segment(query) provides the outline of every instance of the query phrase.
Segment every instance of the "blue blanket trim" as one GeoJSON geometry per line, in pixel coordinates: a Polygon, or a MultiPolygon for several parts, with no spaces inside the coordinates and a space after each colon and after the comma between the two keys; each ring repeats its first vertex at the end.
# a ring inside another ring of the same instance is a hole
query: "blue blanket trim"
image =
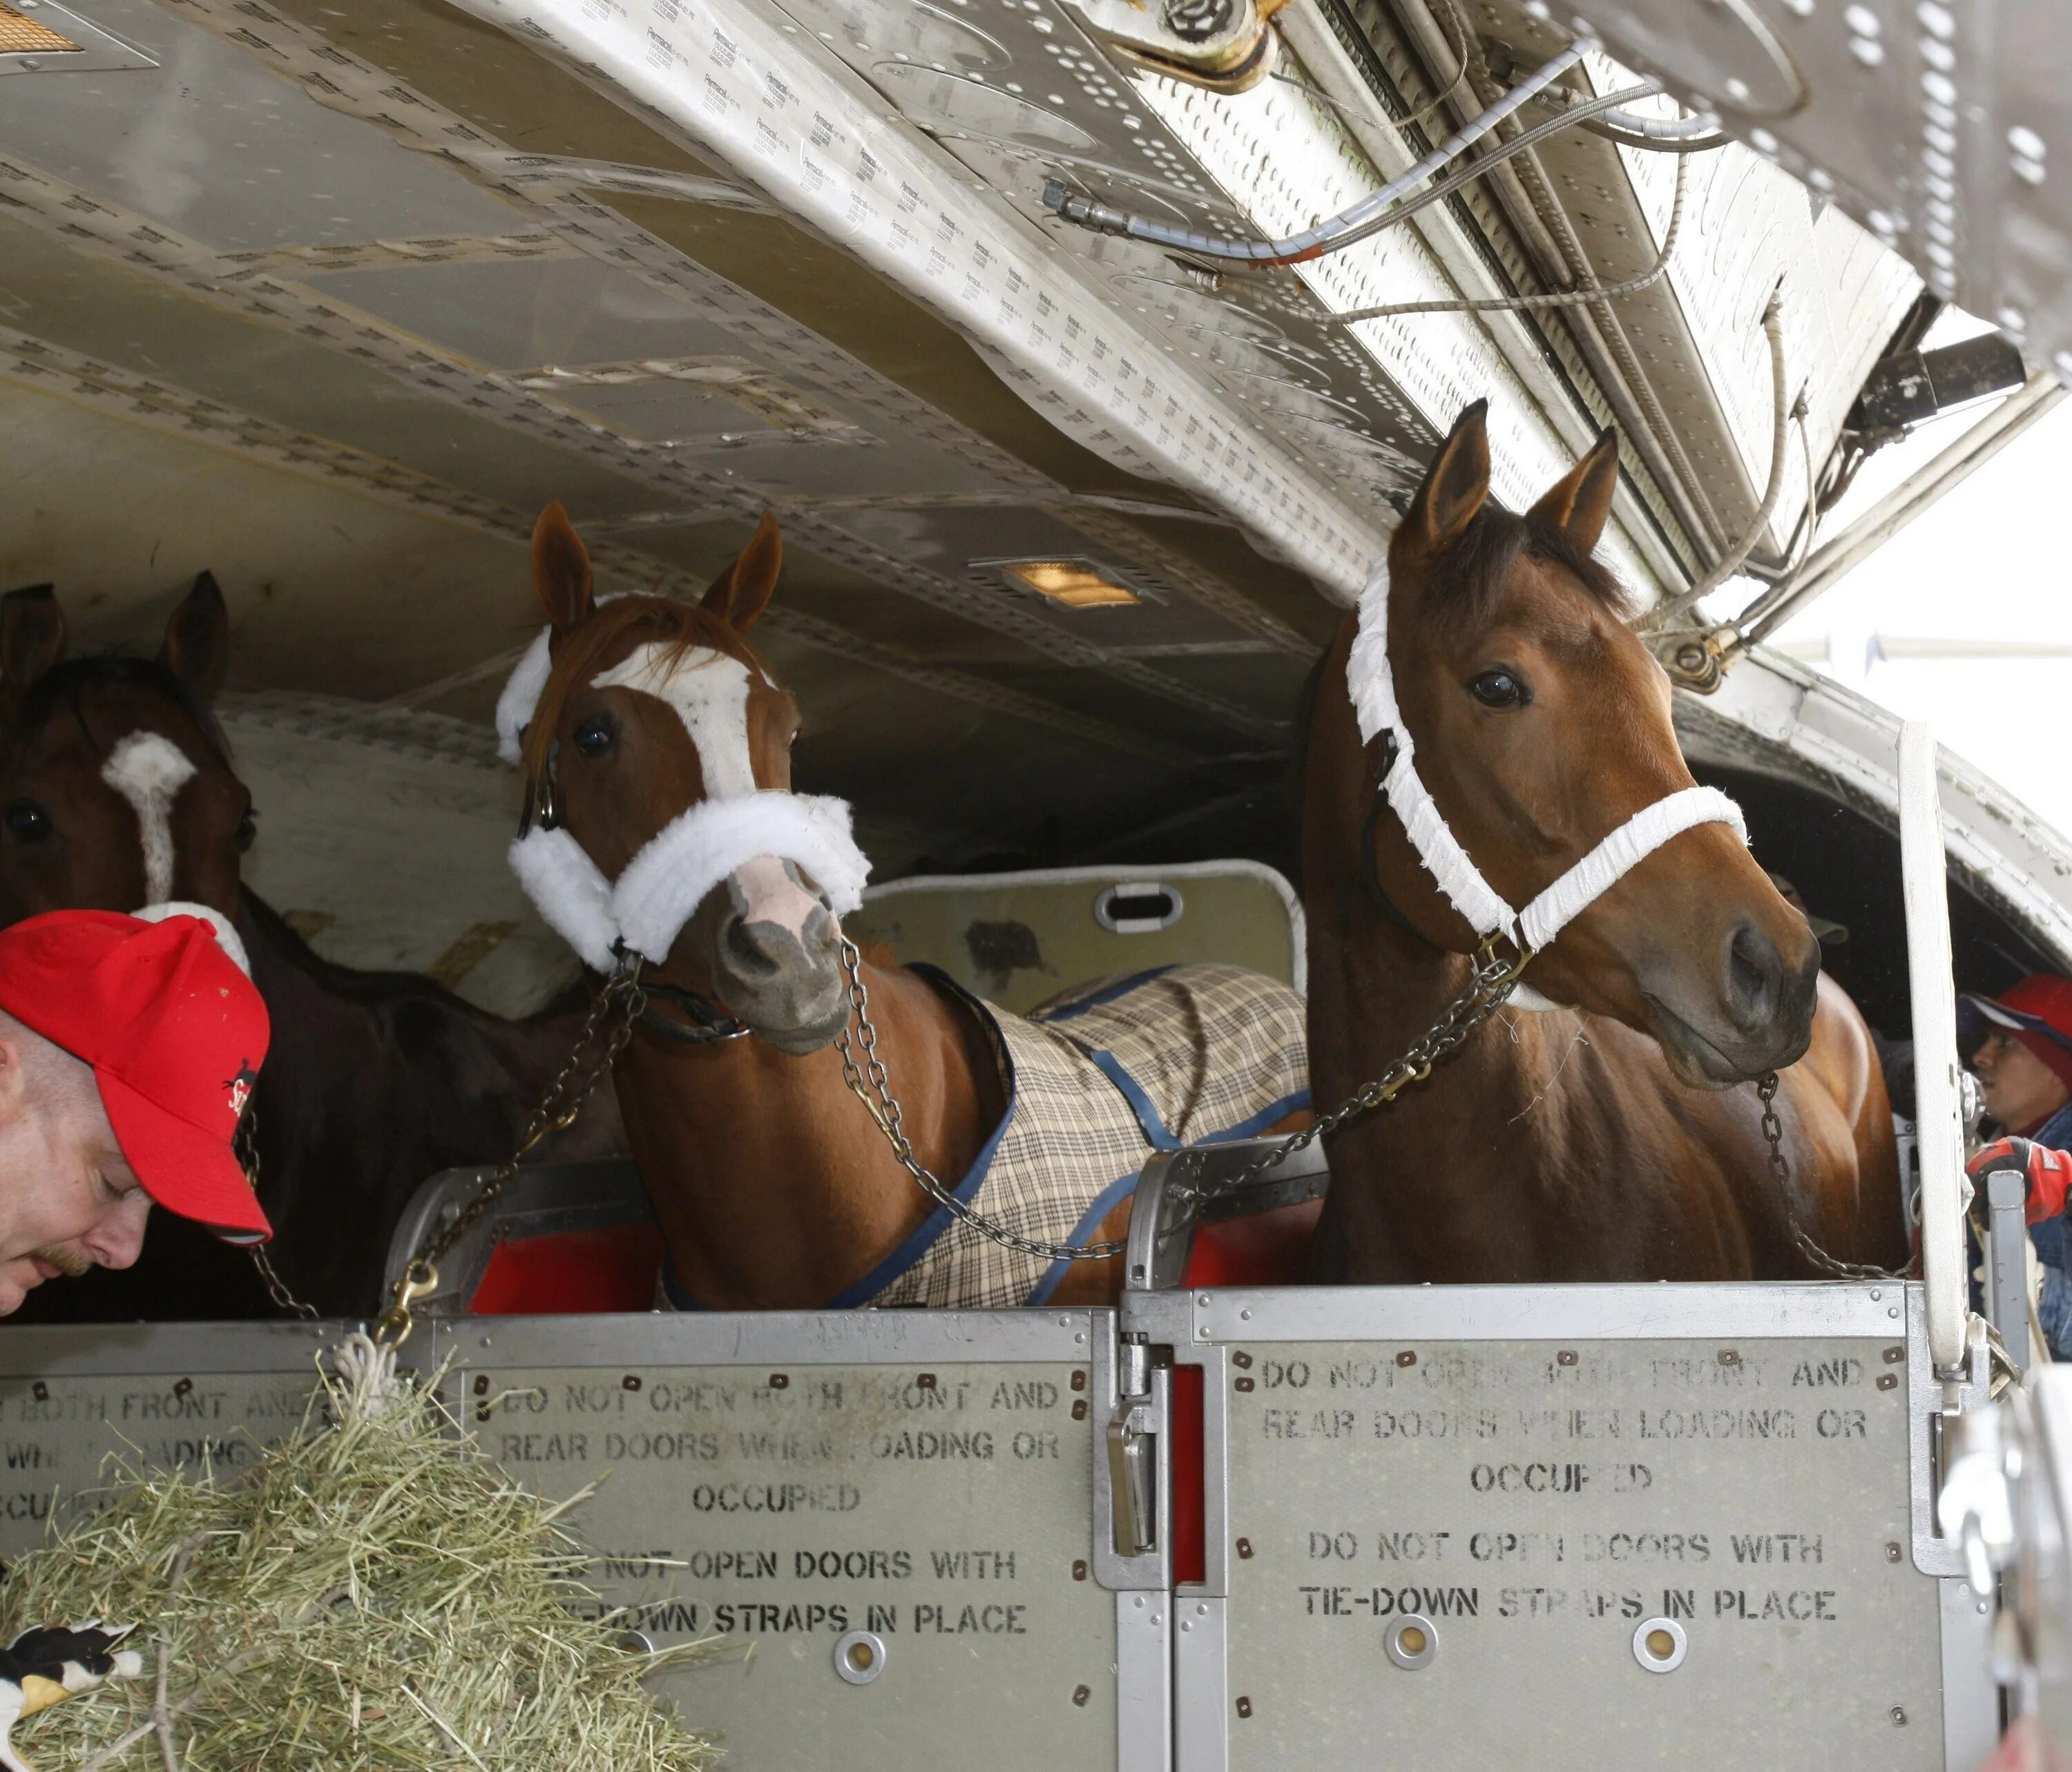
{"type": "MultiPolygon", "coordinates": [[[[1003,1113],[975,1157],[970,1170],[952,1192],[959,1203],[968,1205],[983,1185],[1000,1144],[1017,1108],[1018,1086],[1013,1058],[985,1006],[939,969],[918,962],[909,968],[975,1010],[989,1034],[1000,1066],[1005,1099],[1003,1113]]],[[[938,1204],[906,1240],[874,1268],[818,1308],[844,1310],[863,1306],[904,1274],[955,1222],[950,1210],[938,1204]]],[[[665,1295],[678,1311],[705,1309],[678,1282],[665,1255],[661,1281],[665,1295]]]]}
{"type": "Polygon", "coordinates": [[[1087,996],[1029,1018],[1043,1026],[1072,1020],[1129,993],[1143,985],[1174,969],[1171,964],[1151,968],[1124,977],[1087,996]]]}
{"type": "MultiPolygon", "coordinates": [[[[1109,1053],[1087,1053],[1118,1087],[1138,1115],[1141,1128],[1149,1137],[1156,1127],[1155,1149],[1181,1149],[1153,1108],[1109,1053]]],[[[1289,1114],[1313,1106],[1311,1092],[1306,1088],[1268,1105],[1238,1124],[1208,1135],[1197,1142],[1206,1145],[1255,1137],[1289,1114]]],[[[1064,1240],[1078,1244],[1089,1240],[1104,1219],[1137,1185],[1141,1170],[1127,1173],[1102,1191],[1064,1240]]],[[[1038,1279],[1025,1302],[1031,1306],[1046,1304],[1073,1264],[1062,1259],[1054,1262],[1038,1279]]]]}

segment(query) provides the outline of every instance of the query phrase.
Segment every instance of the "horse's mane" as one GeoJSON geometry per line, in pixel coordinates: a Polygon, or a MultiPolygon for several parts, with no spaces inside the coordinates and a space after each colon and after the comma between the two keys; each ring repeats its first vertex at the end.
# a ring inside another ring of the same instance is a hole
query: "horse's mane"
{"type": "Polygon", "coordinates": [[[105,754],[107,748],[89,725],[84,702],[88,690],[101,687],[131,689],[168,697],[194,723],[227,767],[232,763],[229,743],[212,709],[174,671],[158,660],[123,653],[107,653],[64,660],[41,675],[23,696],[9,724],[15,732],[27,735],[40,730],[47,721],[62,713],[69,712],[94,750],[105,754]]]}
{"type": "Polygon", "coordinates": [[[658,662],[666,668],[699,648],[729,654],[742,645],[723,622],[701,607],[645,594],[620,597],[597,606],[590,617],[561,643],[523,738],[522,756],[526,777],[536,782],[545,772],[549,746],[568,698],[578,684],[588,679],[597,660],[612,643],[629,633],[646,628],[655,640],[668,643],[658,662]]]}
{"type": "Polygon", "coordinates": [[[1611,573],[1592,556],[1581,553],[1562,531],[1543,520],[1518,516],[1487,500],[1458,541],[1441,557],[1431,572],[1430,594],[1424,605],[1433,619],[1457,632],[1486,624],[1493,616],[1507,585],[1511,569],[1520,555],[1564,568],[1590,597],[1623,620],[1631,613],[1630,598],[1611,573]]]}

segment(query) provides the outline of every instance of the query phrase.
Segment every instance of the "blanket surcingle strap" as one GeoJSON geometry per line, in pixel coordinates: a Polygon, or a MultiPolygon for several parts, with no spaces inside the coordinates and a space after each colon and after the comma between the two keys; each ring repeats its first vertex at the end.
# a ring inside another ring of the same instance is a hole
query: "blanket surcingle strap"
{"type": "MultiPolygon", "coordinates": [[[[1079,986],[1020,1018],[977,1000],[934,968],[917,968],[972,1008],[993,1040],[1007,1105],[1004,1115],[954,1192],[964,1205],[1034,1240],[1083,1243],[1130,1191],[1153,1151],[1256,1136],[1309,1104],[1304,1002],[1289,985],[1238,967],[1205,964],[1174,966],[1079,986]]],[[[1069,1267],[1002,1248],[937,1207],[892,1255],[824,1307],[1005,1308],[1046,1303],[1069,1267]]],[[[664,1281],[667,1298],[679,1309],[699,1308],[673,1281],[664,1281]]]]}

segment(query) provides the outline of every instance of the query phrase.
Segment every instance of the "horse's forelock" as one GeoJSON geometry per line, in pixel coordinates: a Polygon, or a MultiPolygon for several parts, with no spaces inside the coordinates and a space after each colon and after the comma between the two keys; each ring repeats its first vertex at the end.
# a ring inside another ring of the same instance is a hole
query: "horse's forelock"
{"type": "Polygon", "coordinates": [[[1519,516],[1490,501],[1486,502],[1461,537],[1426,569],[1427,589],[1420,606],[1423,617],[1451,638],[1476,631],[1492,622],[1507,589],[1512,569],[1521,556],[1563,568],[1591,598],[1623,620],[1630,611],[1629,598],[1613,574],[1592,556],[1581,553],[1560,530],[1545,522],[1519,516]]]}
{"type": "Polygon", "coordinates": [[[31,738],[52,719],[64,715],[76,723],[92,748],[104,759],[130,729],[103,730],[108,722],[89,720],[87,699],[92,690],[102,689],[162,697],[173,703],[201,734],[219,763],[235,770],[229,742],[214,712],[178,674],[158,660],[127,654],[112,653],[63,660],[41,676],[19,701],[7,723],[10,737],[31,738]]]}

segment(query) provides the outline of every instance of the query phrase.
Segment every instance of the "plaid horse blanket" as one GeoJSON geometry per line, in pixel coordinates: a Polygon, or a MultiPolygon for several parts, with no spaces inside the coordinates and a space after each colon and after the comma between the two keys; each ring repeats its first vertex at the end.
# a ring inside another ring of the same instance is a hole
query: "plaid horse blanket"
{"type": "MultiPolygon", "coordinates": [[[[1004,1116],[954,1193],[960,1202],[1006,1228],[1046,1243],[1084,1243],[1133,1188],[1144,1162],[1154,1151],[1255,1136],[1309,1103],[1304,1002],[1287,985],[1235,966],[1182,964],[1079,985],[1019,1018],[965,996],[992,1034],[1007,1104],[1004,1116]]],[[[1071,1266],[1005,1249],[937,1207],[898,1250],[829,1305],[990,1308],[1043,1304],[1071,1266]]]]}

